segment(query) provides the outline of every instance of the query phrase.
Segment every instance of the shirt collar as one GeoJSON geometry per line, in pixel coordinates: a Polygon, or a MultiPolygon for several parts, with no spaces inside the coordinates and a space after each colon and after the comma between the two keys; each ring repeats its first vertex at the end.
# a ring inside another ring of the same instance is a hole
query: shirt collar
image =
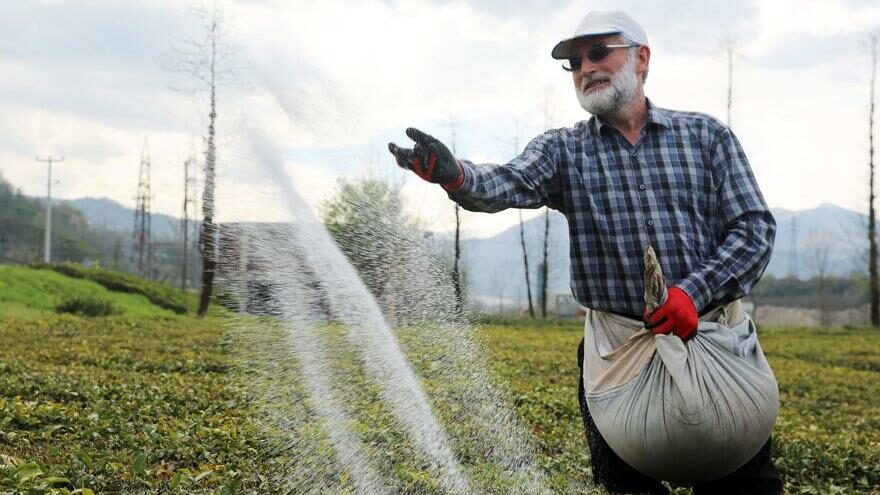
{"type": "MultiPolygon", "coordinates": [[[[646,128],[650,125],[658,125],[665,128],[669,128],[671,125],[670,119],[666,114],[666,110],[657,107],[652,103],[650,99],[646,98],[647,109],[646,128]]],[[[593,126],[596,132],[601,135],[602,130],[609,130],[615,128],[603,118],[598,116],[593,116],[592,119],[594,122],[593,126]]]]}

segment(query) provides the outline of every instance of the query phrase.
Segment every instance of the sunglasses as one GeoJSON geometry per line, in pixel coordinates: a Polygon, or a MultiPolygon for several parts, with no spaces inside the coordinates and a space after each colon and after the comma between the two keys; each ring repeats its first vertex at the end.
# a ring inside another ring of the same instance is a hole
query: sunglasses
{"type": "MultiPolygon", "coordinates": [[[[607,58],[610,53],[615,49],[622,48],[626,48],[639,47],[639,44],[598,44],[590,47],[587,51],[585,56],[591,63],[599,63],[607,58]]],[[[580,71],[583,57],[572,56],[568,61],[568,65],[562,64],[563,69],[569,72],[580,71]]]]}

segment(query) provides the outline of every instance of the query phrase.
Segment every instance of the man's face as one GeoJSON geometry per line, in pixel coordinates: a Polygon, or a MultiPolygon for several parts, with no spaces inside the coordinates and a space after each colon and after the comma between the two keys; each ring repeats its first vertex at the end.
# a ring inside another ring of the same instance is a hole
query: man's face
{"type": "Polygon", "coordinates": [[[617,112],[632,100],[638,92],[641,82],[641,74],[647,67],[647,47],[637,48],[623,48],[613,49],[603,60],[592,62],[586,55],[590,48],[596,45],[612,45],[625,44],[624,40],[618,36],[605,36],[582,39],[576,42],[573,51],[581,61],[580,70],[574,71],[572,74],[578,98],[582,106],[589,112],[595,115],[603,115],[617,112]]]}

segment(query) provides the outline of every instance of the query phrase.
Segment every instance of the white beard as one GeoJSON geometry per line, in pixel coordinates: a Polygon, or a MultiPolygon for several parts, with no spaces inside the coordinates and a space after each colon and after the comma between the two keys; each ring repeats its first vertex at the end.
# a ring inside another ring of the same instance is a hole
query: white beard
{"type": "Polygon", "coordinates": [[[638,86],[637,75],[635,71],[635,63],[636,57],[631,53],[623,67],[615,75],[610,76],[606,73],[598,73],[589,78],[584,78],[580,88],[576,88],[576,93],[581,106],[589,113],[599,116],[616,113],[632,101],[636,97],[638,86]],[[586,85],[598,79],[610,79],[610,83],[604,88],[586,93],[586,85]]]}

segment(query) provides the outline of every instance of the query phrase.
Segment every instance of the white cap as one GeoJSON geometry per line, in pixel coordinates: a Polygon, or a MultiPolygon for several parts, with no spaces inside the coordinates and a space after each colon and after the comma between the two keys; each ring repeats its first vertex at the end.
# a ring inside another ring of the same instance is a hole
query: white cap
{"type": "Polygon", "coordinates": [[[638,23],[622,11],[590,11],[578,25],[573,36],[563,40],[556,44],[551,53],[553,59],[566,59],[570,58],[573,42],[580,38],[594,36],[603,36],[619,34],[640,45],[647,45],[648,41],[646,33],[638,23]]]}

